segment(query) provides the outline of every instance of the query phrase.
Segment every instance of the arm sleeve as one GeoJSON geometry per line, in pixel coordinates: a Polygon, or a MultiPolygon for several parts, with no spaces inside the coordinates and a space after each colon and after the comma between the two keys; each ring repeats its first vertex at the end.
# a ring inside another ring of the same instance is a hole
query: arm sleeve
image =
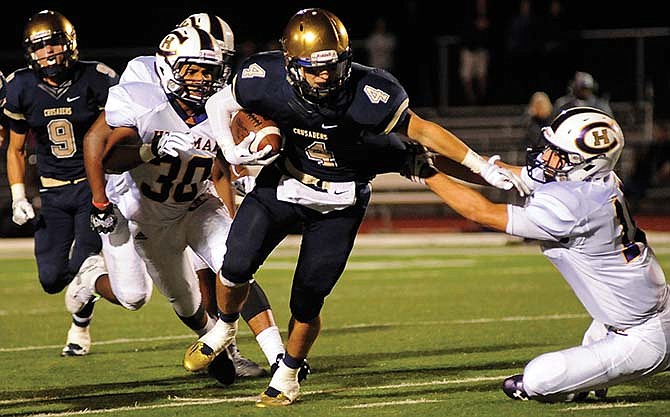
{"type": "Polygon", "coordinates": [[[233,93],[233,89],[232,85],[228,85],[223,89],[216,93],[208,99],[205,105],[205,109],[212,128],[213,133],[218,145],[222,149],[227,149],[235,146],[230,128],[230,121],[233,114],[243,108],[237,102],[233,93]]]}

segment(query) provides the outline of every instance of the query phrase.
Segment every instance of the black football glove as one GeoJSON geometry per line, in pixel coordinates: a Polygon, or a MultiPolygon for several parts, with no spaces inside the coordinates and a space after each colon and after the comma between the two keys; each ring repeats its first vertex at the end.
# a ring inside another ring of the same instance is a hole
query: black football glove
{"type": "Polygon", "coordinates": [[[110,203],[102,210],[94,206],[91,207],[89,220],[91,229],[99,233],[109,233],[113,231],[117,224],[118,220],[114,211],[112,203],[110,203]]]}
{"type": "Polygon", "coordinates": [[[400,171],[400,174],[414,182],[425,184],[425,179],[437,174],[438,170],[434,167],[433,154],[426,147],[420,144],[412,142],[406,142],[406,157],[405,162],[400,171]]]}

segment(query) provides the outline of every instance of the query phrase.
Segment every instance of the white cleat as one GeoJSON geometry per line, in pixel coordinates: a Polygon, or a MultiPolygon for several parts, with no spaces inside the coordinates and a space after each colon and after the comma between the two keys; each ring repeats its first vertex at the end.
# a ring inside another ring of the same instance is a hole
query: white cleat
{"type": "Polygon", "coordinates": [[[85,327],[80,327],[72,323],[67,335],[67,339],[66,344],[61,352],[61,356],[83,356],[89,353],[91,344],[90,329],[90,325],[85,327]]]}
{"type": "Polygon", "coordinates": [[[100,254],[90,256],[84,260],[77,274],[68,286],[65,295],[65,300],[66,308],[70,313],[74,314],[79,312],[87,305],[89,301],[95,297],[95,290],[94,285],[95,281],[99,276],[107,273],[104,263],[104,259],[100,254]]]}

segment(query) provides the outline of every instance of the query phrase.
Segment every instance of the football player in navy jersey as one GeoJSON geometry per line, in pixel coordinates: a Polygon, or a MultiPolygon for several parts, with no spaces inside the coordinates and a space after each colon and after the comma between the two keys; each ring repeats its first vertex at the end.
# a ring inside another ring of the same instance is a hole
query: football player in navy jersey
{"type": "Polygon", "coordinates": [[[5,115],[3,110],[5,105],[6,99],[6,80],[4,74],[0,70],[0,147],[3,146],[8,137],[9,132],[8,125],[8,121],[5,115]]]}
{"type": "Polygon", "coordinates": [[[283,50],[254,54],[241,64],[232,83],[209,99],[205,107],[225,158],[232,164],[255,164],[264,165],[256,180],[256,186],[244,199],[235,218],[226,243],[227,249],[217,283],[217,300],[221,318],[212,330],[187,349],[183,363],[192,369],[203,369],[235,336],[240,308],[246,297],[253,275],[279,242],[292,230],[302,227],[302,243],[291,292],[291,327],[285,353],[267,388],[256,403],[260,407],[290,405],[299,398],[298,372],[321,329],[320,313],[324,302],[342,274],[370,199],[370,181],[382,165],[371,161],[379,155],[365,137],[371,135],[382,141],[385,134],[398,133],[466,166],[499,188],[510,189],[518,179],[509,171],[479,156],[451,133],[438,125],[422,119],[409,109],[409,98],[400,83],[388,72],[353,63],[348,34],[342,22],[331,12],[319,8],[301,10],[289,20],[281,40],[283,50]],[[269,147],[251,153],[249,146],[254,139],[253,133],[236,145],[230,131],[230,114],[243,108],[258,113],[277,122],[286,139],[282,154],[269,156],[269,147]]]}
{"type": "MultiPolygon", "coordinates": [[[[114,70],[100,62],[79,61],[75,28],[67,18],[57,11],[44,10],[30,17],[25,27],[23,41],[28,66],[16,71],[8,77],[7,98],[4,111],[9,119],[10,132],[7,156],[7,169],[12,198],[13,221],[21,226],[32,219],[35,227],[35,253],[40,283],[47,294],[59,293],[74,279],[87,255],[101,251],[101,239],[89,226],[89,209],[91,197],[83,161],[83,136],[105,106],[109,87],[118,82],[118,76],[114,70]],[[37,213],[26,198],[24,180],[26,171],[24,146],[29,129],[35,136],[36,140],[41,206],[37,213]]],[[[93,310],[93,298],[73,317],[66,344],[62,351],[62,356],[79,356],[87,354],[91,346],[89,327],[93,310]]]]}

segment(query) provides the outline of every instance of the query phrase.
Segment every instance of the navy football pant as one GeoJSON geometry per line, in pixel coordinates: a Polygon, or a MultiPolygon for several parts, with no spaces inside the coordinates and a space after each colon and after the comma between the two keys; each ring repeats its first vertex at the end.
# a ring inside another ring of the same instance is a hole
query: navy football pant
{"type": "Polygon", "coordinates": [[[291,231],[302,229],[302,243],[293,280],[290,304],[292,315],[301,322],[308,322],[318,316],[326,296],[330,293],[344,270],[370,197],[370,187],[362,183],[358,188],[358,196],[356,204],[346,209],[323,214],[299,205],[278,201],[276,197],[276,186],[279,173],[274,167],[265,167],[258,178],[254,190],[245,197],[234,219],[226,244],[227,248],[221,272],[223,277],[235,283],[247,283],[273,250],[291,231]]]}
{"type": "Polygon", "coordinates": [[[41,207],[36,224],[35,239],[35,254],[40,282],[45,292],[52,294],[62,291],[72,280],[78,271],[82,263],[90,254],[101,252],[101,241],[99,235],[90,228],[89,217],[92,198],[91,192],[87,181],[76,184],[50,188],[40,191],[41,207]],[[72,255],[70,258],[70,250],[72,246],[72,255]]]}

